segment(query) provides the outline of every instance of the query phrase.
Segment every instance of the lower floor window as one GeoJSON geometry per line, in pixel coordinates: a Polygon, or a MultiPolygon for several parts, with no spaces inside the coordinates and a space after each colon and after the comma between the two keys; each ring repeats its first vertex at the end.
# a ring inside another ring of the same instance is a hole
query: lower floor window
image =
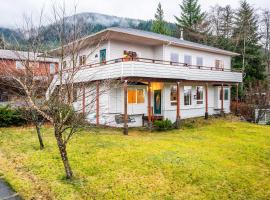
{"type": "Polygon", "coordinates": [[[191,105],[192,103],[192,87],[190,86],[184,86],[184,105],[191,105]]]}
{"type": "Polygon", "coordinates": [[[128,103],[131,104],[135,104],[144,103],[145,100],[144,95],[144,90],[142,89],[128,89],[128,103]]]}
{"type": "Polygon", "coordinates": [[[177,86],[175,85],[171,87],[171,91],[170,96],[171,105],[173,106],[177,105],[177,86]]]}
{"type": "Polygon", "coordinates": [[[197,86],[196,89],[196,96],[197,104],[203,104],[203,86],[197,86]]]}
{"type": "MultiPolygon", "coordinates": [[[[224,88],[223,91],[223,99],[225,100],[229,100],[229,88],[224,88]]],[[[221,91],[223,90],[220,90],[220,100],[222,100],[222,92],[221,91]]]]}

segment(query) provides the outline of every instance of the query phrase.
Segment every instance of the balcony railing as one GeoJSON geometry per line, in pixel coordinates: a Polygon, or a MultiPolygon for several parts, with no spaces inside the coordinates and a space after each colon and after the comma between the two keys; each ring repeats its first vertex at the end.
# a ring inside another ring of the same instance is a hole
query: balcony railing
{"type": "MultiPolygon", "coordinates": [[[[170,66],[174,66],[185,67],[188,69],[194,69],[205,70],[218,71],[237,72],[242,72],[242,69],[234,69],[220,68],[209,66],[192,65],[184,63],[179,62],[175,62],[163,60],[154,59],[144,58],[117,58],[119,59],[114,59],[106,61],[96,63],[88,64],[81,66],[75,67],[77,68],[84,69],[97,67],[101,66],[114,64],[124,62],[129,62],[148,63],[158,64],[170,66]]],[[[70,71],[70,69],[66,69],[62,71],[70,71]]]]}

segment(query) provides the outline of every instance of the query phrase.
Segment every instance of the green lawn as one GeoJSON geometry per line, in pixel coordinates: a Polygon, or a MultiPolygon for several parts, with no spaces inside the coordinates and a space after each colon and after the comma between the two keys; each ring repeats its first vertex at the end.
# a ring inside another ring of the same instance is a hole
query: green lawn
{"type": "Polygon", "coordinates": [[[123,136],[120,130],[110,129],[101,129],[93,132],[83,131],[74,136],[68,147],[69,158],[76,178],[71,181],[65,181],[63,168],[54,139],[52,130],[49,126],[43,131],[46,148],[42,151],[39,150],[35,131],[31,128],[0,128],[0,173],[9,184],[26,199],[157,199],[270,199],[270,127],[240,122],[234,122],[229,119],[225,120],[212,119],[208,121],[198,120],[195,125],[187,123],[184,129],[167,132],[148,132],[136,129],[130,131],[130,136],[123,136]]]}

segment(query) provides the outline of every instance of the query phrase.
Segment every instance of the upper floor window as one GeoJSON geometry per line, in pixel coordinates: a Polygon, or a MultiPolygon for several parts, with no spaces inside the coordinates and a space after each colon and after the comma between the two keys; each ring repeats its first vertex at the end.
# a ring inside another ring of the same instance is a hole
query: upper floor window
{"type": "Polygon", "coordinates": [[[24,63],[23,61],[16,61],[16,69],[24,69],[25,68],[24,63]]]}
{"type": "Polygon", "coordinates": [[[197,104],[203,104],[203,86],[197,86],[196,89],[196,96],[197,104]]]}
{"type": "Polygon", "coordinates": [[[145,102],[144,93],[144,89],[128,89],[128,103],[131,104],[136,104],[143,103],[145,102]]]}
{"type": "Polygon", "coordinates": [[[54,74],[55,72],[55,63],[50,63],[50,74],[54,74]]]}
{"type": "Polygon", "coordinates": [[[80,56],[79,57],[79,65],[81,66],[86,64],[86,56],[84,55],[80,56]]]}
{"type": "Polygon", "coordinates": [[[199,66],[203,66],[203,58],[201,57],[197,57],[196,61],[196,65],[199,66]]]}
{"type": "Polygon", "coordinates": [[[184,86],[184,105],[191,105],[192,103],[192,87],[190,86],[184,86]]]}
{"type": "Polygon", "coordinates": [[[184,58],[184,63],[187,65],[192,65],[192,57],[189,55],[185,55],[184,58]]]}
{"type": "Polygon", "coordinates": [[[102,49],[101,51],[100,49],[100,63],[105,64],[106,62],[107,57],[106,59],[107,56],[106,53],[106,49],[102,49]]]}
{"type": "Polygon", "coordinates": [[[218,68],[223,68],[224,66],[223,61],[221,60],[216,59],[215,62],[215,67],[218,68]]]}
{"type": "Polygon", "coordinates": [[[173,63],[179,63],[179,54],[175,53],[171,53],[170,56],[170,61],[173,63]]]}
{"type": "Polygon", "coordinates": [[[172,106],[177,105],[177,87],[178,86],[174,85],[172,86],[171,87],[170,99],[171,103],[172,106]]]}

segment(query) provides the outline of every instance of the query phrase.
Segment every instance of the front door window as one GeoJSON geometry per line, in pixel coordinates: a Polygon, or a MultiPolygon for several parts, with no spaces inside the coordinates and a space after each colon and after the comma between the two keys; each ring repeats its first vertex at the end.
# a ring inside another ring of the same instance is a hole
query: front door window
{"type": "Polygon", "coordinates": [[[159,115],[161,114],[161,90],[154,90],[154,114],[159,115]]]}

